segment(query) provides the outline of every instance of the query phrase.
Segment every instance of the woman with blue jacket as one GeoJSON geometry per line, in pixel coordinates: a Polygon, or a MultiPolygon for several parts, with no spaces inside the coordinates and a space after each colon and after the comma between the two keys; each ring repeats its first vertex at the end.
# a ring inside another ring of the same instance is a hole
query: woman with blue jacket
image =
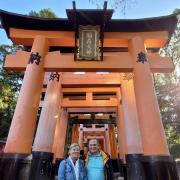
{"type": "Polygon", "coordinates": [[[58,180],[87,180],[87,176],[86,171],[83,160],[79,159],[80,153],[80,148],[78,144],[74,143],[70,145],[69,152],[69,157],[61,162],[59,166],[58,175],[58,180]]]}

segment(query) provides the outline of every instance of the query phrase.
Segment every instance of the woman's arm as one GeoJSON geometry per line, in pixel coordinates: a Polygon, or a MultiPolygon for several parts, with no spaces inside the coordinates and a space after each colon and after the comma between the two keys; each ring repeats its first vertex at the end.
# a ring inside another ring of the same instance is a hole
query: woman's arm
{"type": "Polygon", "coordinates": [[[87,172],[86,168],[84,164],[84,161],[80,160],[81,165],[83,170],[82,172],[79,172],[83,174],[83,180],[87,180],[87,172]]]}
{"type": "Polygon", "coordinates": [[[64,160],[62,161],[61,162],[59,166],[58,173],[58,180],[65,180],[65,170],[66,166],[65,168],[66,164],[66,161],[64,160]]]}

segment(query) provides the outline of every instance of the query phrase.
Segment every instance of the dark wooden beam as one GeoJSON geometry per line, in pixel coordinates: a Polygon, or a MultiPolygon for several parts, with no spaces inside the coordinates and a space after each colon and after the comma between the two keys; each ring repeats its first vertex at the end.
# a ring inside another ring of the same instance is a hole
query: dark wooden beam
{"type": "Polygon", "coordinates": [[[116,124],[116,119],[115,118],[107,119],[81,119],[75,118],[77,119],[73,118],[71,119],[69,119],[68,122],[70,124],[116,124]]]}

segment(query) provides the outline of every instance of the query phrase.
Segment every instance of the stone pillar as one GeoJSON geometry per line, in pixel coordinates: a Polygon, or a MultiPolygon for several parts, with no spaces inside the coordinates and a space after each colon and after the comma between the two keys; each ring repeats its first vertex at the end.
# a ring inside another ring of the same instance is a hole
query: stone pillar
{"type": "Polygon", "coordinates": [[[106,146],[106,150],[109,155],[111,155],[111,150],[110,143],[109,130],[108,125],[105,125],[105,140],[106,146]]]}
{"type": "Polygon", "coordinates": [[[156,96],[154,86],[153,79],[145,48],[143,39],[140,37],[136,37],[132,39],[131,40],[129,46],[130,52],[132,56],[134,71],[133,69],[134,75],[134,86],[137,105],[139,119],[142,138],[143,149],[145,155],[169,155],[169,153],[163,126],[161,119],[160,113],[156,96]]]}
{"type": "Polygon", "coordinates": [[[84,150],[83,149],[83,125],[80,125],[79,132],[79,136],[78,143],[80,147],[80,149],[84,150]]]}
{"type": "Polygon", "coordinates": [[[35,127],[36,123],[36,119],[37,111],[39,106],[40,96],[43,84],[44,72],[43,68],[44,66],[44,57],[48,50],[48,43],[47,39],[43,36],[39,36],[41,35],[35,37],[34,42],[32,48],[32,53],[31,53],[29,62],[26,69],[22,85],[17,103],[13,118],[9,132],[4,152],[9,153],[31,153],[32,144],[35,127]]]}
{"type": "Polygon", "coordinates": [[[40,179],[48,179],[51,174],[51,170],[53,155],[52,151],[54,138],[56,123],[59,115],[60,103],[60,98],[61,96],[60,91],[61,89],[60,74],[56,73],[51,73],[48,81],[47,88],[43,105],[37,129],[33,147],[33,159],[31,169],[31,178],[39,180],[40,179]],[[46,167],[48,166],[50,167],[46,169],[45,168],[44,173],[39,173],[41,172],[43,168],[45,163],[46,163],[46,167]]]}

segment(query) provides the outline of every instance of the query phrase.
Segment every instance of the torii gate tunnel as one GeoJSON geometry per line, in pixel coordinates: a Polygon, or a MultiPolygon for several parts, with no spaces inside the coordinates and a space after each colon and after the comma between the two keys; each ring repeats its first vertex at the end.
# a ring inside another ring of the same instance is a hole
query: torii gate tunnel
{"type": "Polygon", "coordinates": [[[24,72],[24,77],[8,136],[4,151],[1,155],[0,166],[0,176],[2,180],[16,179],[45,180],[54,179],[53,169],[58,167],[59,161],[64,158],[67,147],[71,142],[78,142],[82,149],[86,146],[89,139],[94,138],[99,139],[101,147],[111,155],[114,171],[128,180],[177,180],[178,176],[174,160],[169,153],[154,87],[153,73],[169,73],[173,71],[174,67],[171,59],[167,57],[161,57],[157,51],[168,42],[178,22],[175,15],[154,18],[127,20],[111,19],[113,11],[105,7],[100,10],[79,10],[75,8],[67,10],[67,19],[48,19],[38,18],[1,11],[0,14],[2,25],[10,39],[16,44],[24,46],[25,51],[19,51],[14,55],[7,55],[3,67],[8,71],[19,71],[24,72]]]}

